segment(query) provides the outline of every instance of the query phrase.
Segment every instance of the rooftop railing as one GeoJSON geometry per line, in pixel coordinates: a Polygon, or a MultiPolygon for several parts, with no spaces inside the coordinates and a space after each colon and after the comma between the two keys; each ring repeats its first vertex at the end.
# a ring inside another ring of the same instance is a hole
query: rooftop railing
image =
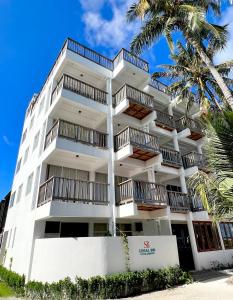
{"type": "Polygon", "coordinates": [[[162,156],[164,164],[173,165],[180,167],[182,166],[182,159],[180,154],[181,153],[177,151],[169,148],[163,147],[159,147],[160,151],[162,154],[162,156]]]}
{"type": "Polygon", "coordinates": [[[188,118],[184,116],[179,119],[175,121],[176,127],[179,130],[177,131],[181,131],[187,128],[189,128],[191,131],[201,133],[203,132],[203,130],[199,122],[195,120],[188,118]]]}
{"type": "Polygon", "coordinates": [[[200,169],[206,169],[208,165],[207,158],[206,160],[205,156],[196,152],[191,152],[182,156],[183,164],[184,168],[186,169],[191,167],[196,166],[200,169]]]}
{"type": "Polygon", "coordinates": [[[102,104],[107,104],[107,92],[104,91],[86,83],[70,76],[65,74],[64,74],[53,91],[51,100],[51,104],[53,102],[55,98],[62,88],[91,99],[102,104]]]}
{"type": "Polygon", "coordinates": [[[113,70],[113,61],[110,59],[104,56],[89,48],[84,46],[77,42],[69,38],[68,40],[67,49],[74,52],[79,55],[92,61],[110,70],[113,70]]]}
{"type": "Polygon", "coordinates": [[[183,212],[181,211],[186,211],[190,210],[190,203],[188,194],[182,193],[181,192],[167,191],[168,195],[169,203],[170,206],[172,211],[183,212]]]}
{"type": "Polygon", "coordinates": [[[41,185],[39,189],[38,200],[37,207],[41,206],[48,202],[53,201],[71,202],[73,203],[78,202],[98,204],[107,205],[108,203],[108,184],[94,182],[77,180],[58,177],[52,177],[41,185]]]}
{"type": "Polygon", "coordinates": [[[155,107],[155,102],[153,96],[152,96],[137,89],[131,86],[126,84],[113,96],[113,100],[114,106],[116,106],[125,99],[127,99],[134,102],[147,107],[151,109],[154,109],[155,107]]]}
{"type": "Polygon", "coordinates": [[[134,128],[128,127],[127,127],[119,133],[114,137],[115,141],[115,151],[117,151],[130,144],[136,147],[142,148],[153,152],[159,152],[159,148],[158,139],[156,136],[151,134],[134,128]]]}
{"type": "Polygon", "coordinates": [[[141,204],[162,205],[166,205],[167,203],[167,195],[166,191],[165,186],[153,183],[140,181],[130,179],[126,181],[121,183],[117,186],[117,204],[121,204],[129,202],[134,202],[137,204],[141,204]]]}
{"type": "Polygon", "coordinates": [[[75,142],[79,142],[87,144],[93,146],[103,148],[107,148],[107,134],[85,127],[72,123],[62,120],[57,120],[46,136],[45,143],[45,147],[46,149],[49,145],[54,139],[54,138],[59,137],[71,140],[75,142]]]}
{"type": "Polygon", "coordinates": [[[176,126],[173,116],[170,115],[164,112],[160,111],[156,109],[157,119],[156,118],[155,122],[161,124],[161,125],[165,125],[165,127],[174,128],[175,130],[176,126]]]}
{"type": "Polygon", "coordinates": [[[120,61],[124,60],[130,63],[146,72],[149,72],[149,63],[144,60],[133,54],[127,50],[123,48],[119,52],[114,59],[114,67],[115,69],[120,62],[120,61]]]}
{"type": "Polygon", "coordinates": [[[163,83],[158,80],[154,79],[151,78],[150,81],[149,85],[150,85],[156,89],[164,93],[165,93],[170,96],[169,92],[168,91],[168,87],[167,85],[163,83]]]}

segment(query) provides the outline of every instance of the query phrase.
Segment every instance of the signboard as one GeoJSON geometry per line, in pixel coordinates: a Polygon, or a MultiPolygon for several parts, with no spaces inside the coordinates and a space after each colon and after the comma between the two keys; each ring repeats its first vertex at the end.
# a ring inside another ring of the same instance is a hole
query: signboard
{"type": "Polygon", "coordinates": [[[151,247],[151,245],[150,241],[144,241],[144,246],[143,248],[139,248],[139,255],[154,255],[155,253],[155,248],[151,247]]]}

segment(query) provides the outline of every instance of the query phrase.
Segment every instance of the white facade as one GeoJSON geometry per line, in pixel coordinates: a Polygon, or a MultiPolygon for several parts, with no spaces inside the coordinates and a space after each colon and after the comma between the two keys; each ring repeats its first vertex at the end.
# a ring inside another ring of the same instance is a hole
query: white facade
{"type": "Polygon", "coordinates": [[[72,40],[68,39],[64,45],[40,93],[33,97],[26,114],[12,189],[11,201],[6,223],[1,255],[4,265],[30,279],[53,281],[65,277],[102,275],[125,270],[121,240],[115,236],[122,232],[129,236],[130,257],[131,269],[138,269],[175,265],[178,261],[176,239],[172,234],[177,235],[179,257],[181,265],[190,260],[189,267],[199,269],[211,267],[213,261],[226,264],[232,262],[233,250],[225,249],[222,237],[219,230],[219,241],[212,243],[210,230],[208,226],[209,216],[203,209],[199,201],[193,197],[187,186],[187,179],[199,168],[206,168],[202,148],[205,138],[195,118],[198,114],[198,106],[194,104],[189,119],[184,119],[185,103],[176,105],[161,83],[152,80],[148,71],[148,64],[122,49],[113,61],[83,46],[72,40]],[[148,239],[151,245],[155,243],[155,254],[138,258],[138,250],[148,239]],[[197,246],[196,240],[200,234],[199,230],[207,230],[208,243],[202,245],[202,239],[197,246]],[[102,237],[110,234],[114,237],[102,237]]]}

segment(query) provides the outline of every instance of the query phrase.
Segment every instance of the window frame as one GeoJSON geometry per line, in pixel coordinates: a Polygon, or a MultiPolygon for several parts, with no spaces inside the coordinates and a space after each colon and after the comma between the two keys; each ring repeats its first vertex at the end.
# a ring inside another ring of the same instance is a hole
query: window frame
{"type": "Polygon", "coordinates": [[[220,222],[219,224],[222,238],[225,249],[233,249],[233,222],[220,222]],[[228,227],[228,231],[227,233],[226,227],[228,227]],[[223,232],[223,230],[225,235],[224,237],[223,232]],[[232,230],[231,228],[232,226],[232,230]]]}

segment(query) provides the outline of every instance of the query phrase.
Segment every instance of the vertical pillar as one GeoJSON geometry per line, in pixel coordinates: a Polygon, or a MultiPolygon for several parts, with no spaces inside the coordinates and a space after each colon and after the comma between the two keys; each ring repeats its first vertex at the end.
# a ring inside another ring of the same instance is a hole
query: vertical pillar
{"type": "Polygon", "coordinates": [[[108,144],[108,152],[109,156],[108,163],[108,185],[109,183],[108,190],[108,200],[111,207],[111,217],[109,221],[109,229],[110,233],[114,236],[116,236],[116,216],[115,195],[115,178],[114,173],[115,175],[114,168],[114,145],[113,124],[113,117],[112,96],[112,81],[109,77],[106,81],[107,89],[108,97],[107,95],[108,101],[107,100],[108,106],[107,122],[108,144]]]}
{"type": "MultiPolygon", "coordinates": [[[[89,180],[90,182],[94,182],[95,180],[95,171],[91,170],[89,173],[89,180]]],[[[94,199],[93,191],[94,192],[93,186],[94,185],[90,184],[90,192],[91,200],[95,200],[94,199]]]]}
{"type": "Polygon", "coordinates": [[[168,113],[173,116],[173,113],[172,104],[171,102],[168,106],[168,113]]]}
{"type": "Polygon", "coordinates": [[[193,257],[194,265],[196,270],[200,270],[200,266],[198,256],[199,256],[198,253],[197,248],[195,235],[192,220],[192,214],[190,211],[187,216],[187,224],[189,233],[190,241],[193,257]]]}
{"type": "Polygon", "coordinates": [[[155,173],[153,168],[152,168],[147,171],[148,175],[148,181],[154,183],[155,183],[155,173]]]}
{"type": "Polygon", "coordinates": [[[182,193],[187,193],[186,179],[185,178],[185,177],[183,172],[180,176],[180,180],[182,193]]]}

